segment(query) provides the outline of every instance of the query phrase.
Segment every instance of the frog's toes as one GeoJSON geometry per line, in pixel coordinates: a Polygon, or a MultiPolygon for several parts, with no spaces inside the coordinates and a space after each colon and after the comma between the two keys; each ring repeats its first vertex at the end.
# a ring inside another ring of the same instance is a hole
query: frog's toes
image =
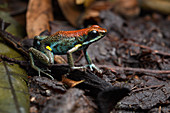
{"type": "Polygon", "coordinates": [[[98,73],[102,73],[102,71],[97,67],[93,64],[90,64],[89,67],[92,72],[94,68],[98,73]]]}
{"type": "Polygon", "coordinates": [[[51,72],[51,70],[47,68],[48,69],[42,70],[46,72],[51,72]]]}
{"type": "Polygon", "coordinates": [[[97,69],[98,73],[102,74],[102,70],[99,69],[98,71],[97,69]]]}
{"type": "Polygon", "coordinates": [[[94,67],[95,69],[95,65],[94,64],[90,64],[89,67],[92,72],[93,70],[94,67]]]}
{"type": "Polygon", "coordinates": [[[79,69],[84,69],[86,67],[82,66],[79,66],[81,67],[71,67],[72,70],[79,69]]]}
{"type": "Polygon", "coordinates": [[[38,71],[38,75],[41,76],[40,73],[42,73],[46,75],[52,79],[53,80],[55,79],[52,77],[53,76],[49,74],[40,69],[36,70],[38,71]]]}

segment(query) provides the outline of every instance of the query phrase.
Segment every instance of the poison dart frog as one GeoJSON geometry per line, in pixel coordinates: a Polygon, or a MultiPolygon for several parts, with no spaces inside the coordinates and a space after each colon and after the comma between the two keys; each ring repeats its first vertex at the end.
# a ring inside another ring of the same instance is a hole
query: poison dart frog
{"type": "Polygon", "coordinates": [[[92,25],[91,27],[73,31],[59,31],[54,34],[50,36],[36,36],[35,35],[34,40],[39,40],[34,43],[34,47],[29,48],[29,52],[31,64],[32,68],[33,68],[38,71],[40,77],[40,72],[41,72],[47,75],[53,79],[53,77],[49,74],[45,72],[38,67],[34,64],[34,57],[38,59],[42,63],[47,65],[54,64],[54,55],[63,55],[67,54],[68,63],[71,69],[79,69],[89,67],[93,72],[93,69],[95,69],[99,72],[101,73],[101,70],[93,64],[87,52],[87,49],[89,45],[99,40],[105,36],[107,32],[107,30],[97,25],[92,25]],[[88,65],[83,66],[79,67],[75,67],[72,55],[73,51],[74,52],[79,50],[83,50],[85,56],[86,62],[87,60],[88,65]]]}

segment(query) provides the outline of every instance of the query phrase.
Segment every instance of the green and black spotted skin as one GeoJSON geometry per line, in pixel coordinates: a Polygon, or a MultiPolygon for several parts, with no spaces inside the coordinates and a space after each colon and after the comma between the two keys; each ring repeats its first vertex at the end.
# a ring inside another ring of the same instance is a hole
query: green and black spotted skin
{"type": "Polygon", "coordinates": [[[50,52],[51,50],[54,54],[61,55],[66,54],[68,50],[69,50],[74,47],[78,44],[81,44],[82,46],[83,47],[78,50],[85,48],[87,48],[89,44],[90,44],[104,37],[107,31],[106,29],[102,28],[97,25],[95,25],[91,26],[91,27],[79,30],[71,31],[59,31],[54,34],[50,36],[49,36],[41,41],[40,42],[40,51],[44,52],[44,49],[47,49],[47,46],[50,47],[50,52]]]}

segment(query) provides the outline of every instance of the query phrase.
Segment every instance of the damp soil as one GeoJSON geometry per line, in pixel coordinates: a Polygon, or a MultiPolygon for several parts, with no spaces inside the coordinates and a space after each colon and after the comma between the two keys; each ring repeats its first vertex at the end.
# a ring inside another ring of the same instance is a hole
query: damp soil
{"type": "MultiPolygon", "coordinates": [[[[55,80],[52,80],[44,76],[39,77],[39,76],[30,77],[29,82],[30,86],[29,91],[30,95],[30,112],[33,113],[98,113],[121,112],[131,113],[132,112],[148,112],[152,113],[157,112],[166,113],[170,112],[170,47],[170,19],[168,16],[164,16],[157,14],[142,15],[134,19],[126,20],[119,16],[114,14],[109,11],[103,11],[99,14],[102,19],[100,26],[107,28],[108,32],[104,38],[88,47],[88,52],[94,64],[102,70],[102,74],[95,71],[85,70],[78,70],[70,71],[67,64],[59,65],[56,64],[51,67],[51,73],[55,80]],[[64,76],[73,81],[79,81],[84,80],[83,82],[73,87],[69,87],[66,81],[62,83],[62,77],[64,76]]],[[[76,52],[74,55],[74,59],[78,59],[76,62],[77,65],[86,65],[86,60],[82,57],[81,52],[76,52]]]]}

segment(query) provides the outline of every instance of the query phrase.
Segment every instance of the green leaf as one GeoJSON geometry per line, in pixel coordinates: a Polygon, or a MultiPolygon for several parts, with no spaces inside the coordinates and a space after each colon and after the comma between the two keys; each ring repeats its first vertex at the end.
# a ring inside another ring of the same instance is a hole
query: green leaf
{"type": "MultiPolygon", "coordinates": [[[[28,113],[29,111],[29,98],[27,82],[27,75],[25,70],[21,68],[18,64],[11,64],[7,62],[0,59],[0,113],[28,113]]],[[[10,58],[14,58],[18,60],[24,60],[24,58],[16,51],[9,46],[3,43],[5,42],[0,37],[0,47],[1,47],[0,51],[0,55],[4,55],[10,58]]],[[[8,29],[7,27],[8,32],[9,32],[14,35],[19,37],[23,37],[23,28],[12,18],[4,13],[3,14],[7,19],[9,21],[3,20],[10,23],[13,22],[14,22],[8,29]]],[[[1,13],[0,11],[0,18],[2,15],[2,11],[1,13]]]]}
{"type": "Polygon", "coordinates": [[[25,79],[26,81],[26,72],[22,69],[20,68],[18,64],[9,64],[6,62],[2,61],[1,63],[0,61],[0,93],[0,112],[3,113],[27,113],[29,109],[29,97],[27,85],[25,79]]]}
{"type": "Polygon", "coordinates": [[[3,18],[1,19],[6,20],[4,21],[12,24],[5,30],[7,31],[13,35],[21,38],[25,35],[25,31],[21,25],[20,24],[19,25],[17,21],[12,18],[9,14],[9,13],[1,11],[0,12],[0,18],[3,18]]]}

